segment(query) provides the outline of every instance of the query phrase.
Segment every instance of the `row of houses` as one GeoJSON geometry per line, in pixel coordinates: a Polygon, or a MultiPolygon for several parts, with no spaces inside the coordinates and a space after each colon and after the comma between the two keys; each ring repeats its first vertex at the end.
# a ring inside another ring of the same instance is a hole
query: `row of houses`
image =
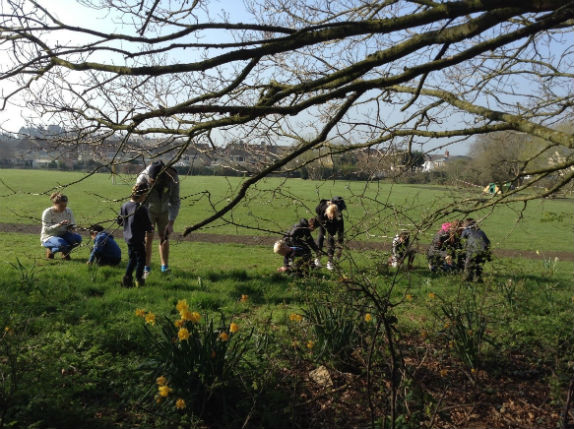
{"type": "MultiPolygon", "coordinates": [[[[128,142],[116,137],[107,138],[90,136],[79,139],[75,136],[70,136],[59,129],[52,128],[48,134],[26,129],[17,137],[9,135],[0,135],[0,167],[9,168],[50,168],[72,170],[84,170],[96,167],[114,165],[109,168],[118,173],[137,173],[152,159],[160,156],[167,161],[179,150],[182,142],[170,139],[131,138],[128,142]]],[[[213,146],[206,144],[195,144],[188,147],[175,165],[182,174],[246,174],[257,171],[282,158],[291,151],[291,147],[261,143],[248,143],[241,141],[235,141],[223,146],[213,146]]],[[[346,169],[371,170],[373,177],[384,177],[405,169],[404,152],[369,148],[358,151],[354,151],[345,156],[326,156],[319,161],[302,163],[302,169],[310,170],[314,168],[335,170],[338,165],[345,165],[346,169]]],[[[438,155],[420,155],[416,164],[408,166],[411,171],[428,172],[442,168],[451,158],[448,152],[438,155]]],[[[299,169],[298,165],[294,162],[286,166],[292,171],[299,169]]],[[[320,155],[319,151],[311,156],[320,155]]]]}

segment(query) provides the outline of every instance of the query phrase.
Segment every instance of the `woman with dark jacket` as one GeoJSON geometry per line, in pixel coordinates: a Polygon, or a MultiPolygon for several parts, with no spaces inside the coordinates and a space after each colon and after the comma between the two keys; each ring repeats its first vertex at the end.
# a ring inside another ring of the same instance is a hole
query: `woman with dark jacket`
{"type": "MultiPolygon", "coordinates": [[[[316,209],[319,231],[317,246],[319,251],[322,251],[326,232],[328,235],[327,251],[328,257],[327,270],[334,270],[333,260],[335,253],[335,234],[337,237],[337,251],[336,257],[340,259],[344,238],[344,221],[342,212],[346,207],[344,200],[340,197],[335,197],[330,200],[321,200],[316,209]]],[[[319,257],[314,261],[317,266],[321,265],[319,257]]]]}

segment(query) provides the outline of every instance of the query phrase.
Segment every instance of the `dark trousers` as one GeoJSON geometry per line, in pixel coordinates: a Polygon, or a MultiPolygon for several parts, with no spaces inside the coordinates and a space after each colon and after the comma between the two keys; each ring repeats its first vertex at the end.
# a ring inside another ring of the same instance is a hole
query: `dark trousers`
{"type": "Polygon", "coordinates": [[[110,258],[105,256],[96,256],[94,259],[95,264],[101,266],[116,266],[120,264],[121,263],[121,259],[114,258],[110,258]]]}
{"type": "Polygon", "coordinates": [[[325,237],[327,234],[327,247],[328,261],[332,262],[336,250],[338,259],[341,255],[342,251],[343,239],[342,235],[337,231],[331,231],[325,230],[327,229],[320,225],[318,234],[317,245],[320,251],[323,249],[325,237]],[[337,234],[337,245],[336,247],[335,234],[337,234]]]}
{"type": "Polygon", "coordinates": [[[128,244],[128,264],[126,270],[125,276],[132,279],[134,268],[136,272],[136,279],[142,279],[146,260],[146,255],[145,244],[141,243],[142,244],[128,244]]]}
{"type": "Polygon", "coordinates": [[[464,266],[465,280],[470,281],[481,280],[482,276],[483,264],[485,263],[486,259],[484,254],[480,253],[481,254],[467,254],[464,266]]]}

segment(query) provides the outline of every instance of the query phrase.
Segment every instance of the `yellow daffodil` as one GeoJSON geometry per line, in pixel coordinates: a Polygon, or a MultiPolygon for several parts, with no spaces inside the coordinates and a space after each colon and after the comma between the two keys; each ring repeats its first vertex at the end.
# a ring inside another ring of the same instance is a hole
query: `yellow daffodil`
{"type": "Polygon", "coordinates": [[[199,323],[201,316],[198,312],[190,312],[189,310],[185,310],[181,315],[182,320],[189,321],[193,323],[199,323]]]}
{"type": "Polygon", "coordinates": [[[450,324],[447,320],[447,322],[445,322],[444,327],[444,329],[448,329],[450,328],[450,324]]]}
{"type": "Polygon", "coordinates": [[[307,343],[307,348],[311,350],[312,349],[313,349],[315,345],[314,341],[310,340],[307,343]]]}
{"type": "Polygon", "coordinates": [[[177,305],[176,303],[176,308],[180,315],[183,315],[184,312],[189,311],[189,307],[186,300],[184,299],[182,300],[178,300],[177,305]]]}
{"type": "Polygon", "coordinates": [[[166,385],[161,385],[163,386],[159,386],[158,389],[159,396],[164,398],[169,396],[169,395],[172,390],[171,388],[170,388],[166,385]]]}
{"type": "Polygon", "coordinates": [[[155,325],[156,321],[156,316],[152,312],[148,312],[145,316],[145,322],[146,324],[155,325]]]}
{"type": "Polygon", "coordinates": [[[186,408],[186,404],[184,399],[180,398],[178,399],[177,400],[175,404],[177,410],[182,410],[186,408]]]}
{"type": "Polygon", "coordinates": [[[185,320],[179,319],[181,320],[176,320],[174,323],[174,325],[178,328],[180,328],[184,326],[185,322],[185,320]]]}
{"type": "Polygon", "coordinates": [[[291,315],[290,313],[289,319],[292,321],[301,322],[303,318],[304,317],[298,314],[292,313],[291,315]]]}
{"type": "Polygon", "coordinates": [[[180,341],[187,341],[189,338],[190,334],[187,328],[180,328],[178,332],[178,337],[180,341]]]}
{"type": "Polygon", "coordinates": [[[405,297],[408,302],[409,300],[409,302],[413,300],[413,296],[411,294],[407,294],[405,297]]]}
{"type": "Polygon", "coordinates": [[[230,325],[229,330],[229,332],[233,334],[238,332],[239,328],[239,327],[236,323],[232,322],[230,325]]]}
{"type": "Polygon", "coordinates": [[[430,299],[434,299],[436,298],[436,294],[432,292],[428,293],[429,300],[430,299]]]}
{"type": "Polygon", "coordinates": [[[370,323],[372,320],[372,315],[370,313],[366,313],[368,314],[365,314],[364,318],[365,322],[370,323]]]}
{"type": "Polygon", "coordinates": [[[143,309],[136,309],[135,311],[135,315],[138,317],[145,318],[146,314],[146,311],[143,309]]]}
{"type": "Polygon", "coordinates": [[[478,371],[474,368],[471,368],[471,372],[472,374],[476,374],[477,372],[478,371]]]}
{"type": "Polygon", "coordinates": [[[156,382],[158,386],[162,386],[167,385],[167,380],[165,376],[161,376],[156,379],[156,382]]]}
{"type": "Polygon", "coordinates": [[[225,332],[221,332],[219,335],[219,340],[223,342],[225,342],[229,340],[229,335],[225,332]]]}
{"type": "Polygon", "coordinates": [[[240,300],[240,302],[247,302],[248,300],[248,295],[244,294],[242,294],[240,300]]]}

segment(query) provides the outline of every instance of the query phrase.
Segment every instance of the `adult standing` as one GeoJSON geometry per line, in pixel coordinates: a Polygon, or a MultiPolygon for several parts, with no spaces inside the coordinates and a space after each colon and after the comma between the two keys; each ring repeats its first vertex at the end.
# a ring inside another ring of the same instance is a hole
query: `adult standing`
{"type": "MultiPolygon", "coordinates": [[[[178,215],[180,207],[180,188],[178,175],[175,169],[164,165],[163,161],[156,161],[151,164],[142,171],[138,177],[136,184],[146,183],[150,189],[146,202],[152,224],[158,233],[160,241],[159,246],[159,250],[161,265],[161,272],[169,272],[169,236],[173,233],[174,223],[178,215]]],[[[147,278],[151,270],[151,259],[154,233],[152,231],[146,243],[146,264],[144,270],[144,279],[147,278]]]]}
{"type": "Polygon", "coordinates": [[[68,197],[57,191],[50,196],[52,206],[44,210],[42,214],[41,244],[46,248],[46,255],[48,259],[54,259],[54,253],[62,252],[62,258],[65,260],[71,260],[70,253],[73,248],[80,245],[82,238],[79,234],[73,232],[75,225],[75,220],[71,209],[67,207],[68,201],[68,197]]]}
{"type": "MultiPolygon", "coordinates": [[[[344,200],[340,197],[335,197],[330,200],[321,200],[316,209],[319,230],[317,246],[320,253],[322,250],[326,233],[328,234],[328,238],[327,251],[328,257],[327,270],[334,270],[334,257],[340,258],[342,252],[342,248],[344,241],[344,221],[342,211],[347,208],[344,200]],[[337,251],[335,252],[336,247],[335,242],[335,236],[337,236],[337,251]]],[[[318,257],[315,261],[316,266],[322,266],[318,257]]]]}

